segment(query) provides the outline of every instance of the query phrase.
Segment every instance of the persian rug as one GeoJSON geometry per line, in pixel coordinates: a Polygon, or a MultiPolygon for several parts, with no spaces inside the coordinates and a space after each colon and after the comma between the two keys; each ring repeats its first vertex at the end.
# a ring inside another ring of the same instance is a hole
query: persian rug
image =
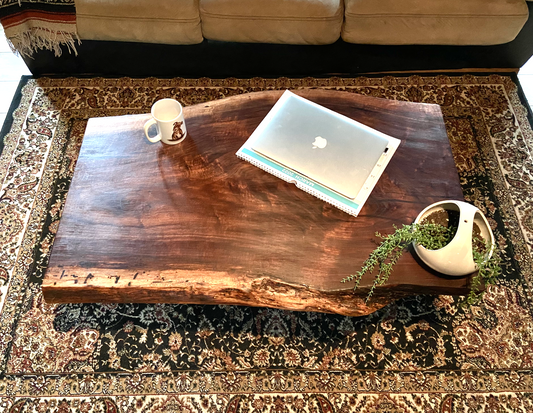
{"type": "Polygon", "coordinates": [[[39,49],[53,50],[57,57],[62,54],[61,45],[66,45],[69,51],[76,53],[75,42],[79,40],[76,27],[76,17],[74,0],[0,0],[0,22],[4,28],[7,39],[14,52],[17,52],[24,56],[30,56],[39,49]]]}
{"type": "Polygon", "coordinates": [[[504,76],[403,76],[399,77],[238,79],[26,79],[0,159],[0,410],[7,412],[378,412],[533,412],[533,323],[532,286],[533,208],[533,132],[512,77],[504,76]],[[88,118],[147,112],[155,100],[169,96],[189,105],[257,90],[326,88],[382,98],[440,104],[466,199],[480,208],[488,217],[501,249],[503,274],[496,285],[490,286],[477,306],[462,306],[463,296],[414,296],[400,300],[368,316],[360,317],[237,306],[109,304],[46,304],[40,288],[88,118]]]}

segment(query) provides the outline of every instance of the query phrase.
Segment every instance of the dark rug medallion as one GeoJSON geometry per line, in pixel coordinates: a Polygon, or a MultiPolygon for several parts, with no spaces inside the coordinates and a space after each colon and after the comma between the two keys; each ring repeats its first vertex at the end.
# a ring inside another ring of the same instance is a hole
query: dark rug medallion
{"type": "Polygon", "coordinates": [[[0,306],[0,410],[16,412],[419,412],[533,412],[533,307],[531,302],[533,229],[533,133],[511,77],[497,75],[462,76],[302,79],[141,79],[44,79],[27,81],[0,159],[0,306]],[[335,315],[228,306],[160,305],[123,304],[119,305],[48,305],[42,298],[40,286],[88,118],[148,112],[153,101],[170,96],[187,105],[255,91],[288,88],[326,88],[390,99],[440,104],[466,199],[480,208],[489,219],[502,251],[504,274],[497,286],[490,287],[479,306],[461,307],[462,296],[416,296],[400,300],[368,316],[355,318],[335,315]]]}

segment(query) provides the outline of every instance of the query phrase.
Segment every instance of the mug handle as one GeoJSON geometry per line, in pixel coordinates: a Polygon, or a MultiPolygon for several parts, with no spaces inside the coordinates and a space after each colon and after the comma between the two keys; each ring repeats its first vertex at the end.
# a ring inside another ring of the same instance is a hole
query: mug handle
{"type": "Polygon", "coordinates": [[[157,123],[155,120],[156,119],[150,119],[145,123],[144,128],[145,135],[148,140],[153,143],[155,143],[161,140],[161,134],[159,133],[154,137],[153,138],[149,136],[148,131],[151,126],[157,123]]]}

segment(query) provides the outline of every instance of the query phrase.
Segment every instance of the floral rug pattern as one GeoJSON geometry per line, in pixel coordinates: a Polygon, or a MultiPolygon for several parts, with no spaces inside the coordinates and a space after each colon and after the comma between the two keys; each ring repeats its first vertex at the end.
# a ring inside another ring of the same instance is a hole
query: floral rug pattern
{"type": "Polygon", "coordinates": [[[438,76],[278,79],[43,79],[27,81],[0,159],[0,410],[12,412],[439,412],[533,411],[533,308],[532,304],[533,192],[533,133],[511,77],[505,76],[438,76]],[[502,252],[504,277],[486,292],[480,305],[462,307],[462,296],[415,296],[402,299],[366,317],[346,317],[337,315],[232,306],[109,304],[49,305],[43,299],[40,288],[88,118],[147,112],[155,100],[169,96],[189,105],[249,92],[289,88],[327,88],[382,98],[440,104],[466,199],[486,213],[502,252]]]}

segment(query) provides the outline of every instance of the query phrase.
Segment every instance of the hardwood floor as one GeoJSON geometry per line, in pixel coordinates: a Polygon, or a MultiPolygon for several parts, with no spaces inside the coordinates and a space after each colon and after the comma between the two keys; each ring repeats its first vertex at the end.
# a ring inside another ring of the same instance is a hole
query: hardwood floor
{"type": "Polygon", "coordinates": [[[0,25],[0,128],[3,123],[10,105],[11,101],[19,82],[21,76],[31,74],[21,58],[13,54],[5,38],[3,29],[0,25]]]}
{"type": "MultiPolygon", "coordinates": [[[[2,125],[8,111],[14,93],[22,75],[31,75],[25,64],[21,58],[12,53],[5,38],[3,29],[0,25],[0,126],[2,125]]],[[[520,82],[528,100],[530,106],[533,107],[533,57],[520,70],[518,76],[520,82]]]]}

